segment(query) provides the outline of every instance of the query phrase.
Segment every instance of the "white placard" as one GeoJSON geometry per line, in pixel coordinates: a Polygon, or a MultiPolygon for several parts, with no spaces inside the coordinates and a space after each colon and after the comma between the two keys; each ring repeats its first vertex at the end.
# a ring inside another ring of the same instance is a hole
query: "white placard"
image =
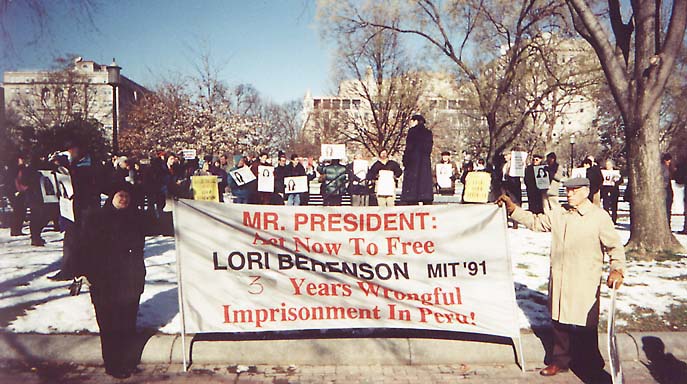
{"type": "Polygon", "coordinates": [[[519,151],[512,151],[511,154],[510,167],[509,172],[509,176],[514,177],[524,177],[527,156],[527,152],[519,151]]]}
{"type": "Polygon", "coordinates": [[[533,167],[534,175],[537,188],[540,190],[548,190],[550,186],[550,181],[548,171],[548,167],[545,165],[538,165],[533,167]]]}
{"type": "Polygon", "coordinates": [[[286,194],[303,193],[308,192],[308,183],[307,176],[296,176],[292,177],[284,177],[285,191],[286,194]]]}
{"type": "Polygon", "coordinates": [[[197,156],[197,151],[194,149],[184,149],[180,152],[182,153],[182,157],[186,160],[192,160],[196,158],[197,156]]]}
{"type": "Polygon", "coordinates": [[[54,172],[46,170],[40,170],[40,185],[43,203],[58,203],[58,190],[57,183],[54,172]]]}
{"type": "Polygon", "coordinates": [[[369,162],[366,160],[354,160],[353,163],[353,171],[356,177],[357,177],[361,180],[365,180],[369,167],[369,162]]]}
{"type": "Polygon", "coordinates": [[[603,177],[603,186],[615,186],[617,182],[621,179],[621,175],[619,170],[608,170],[605,169],[601,170],[603,177]]]}
{"type": "Polygon", "coordinates": [[[453,175],[453,168],[452,164],[440,164],[436,164],[436,175],[437,183],[441,189],[450,189],[452,186],[452,182],[451,178],[453,175]]]}
{"type": "Polygon", "coordinates": [[[395,191],[396,187],[394,175],[393,171],[387,170],[380,170],[378,175],[378,179],[376,185],[376,194],[379,196],[395,196],[395,191]]]}
{"type": "Polygon", "coordinates": [[[74,192],[70,176],[60,173],[56,173],[56,177],[57,181],[59,197],[60,215],[66,219],[73,222],[75,221],[74,209],[73,204],[73,200],[74,192]]]}
{"type": "Polygon", "coordinates": [[[258,166],[258,192],[274,192],[274,185],[275,181],[274,174],[274,167],[270,166],[264,166],[260,165],[262,166],[258,166]]]}
{"type": "Polygon", "coordinates": [[[586,178],[587,176],[587,168],[582,167],[580,168],[573,168],[571,178],[586,178]]]}
{"type": "Polygon", "coordinates": [[[176,203],[174,224],[177,242],[179,289],[185,329],[189,333],[224,332],[261,332],[318,329],[382,328],[463,332],[520,338],[511,263],[506,244],[505,212],[494,204],[484,205],[409,206],[397,207],[359,207],[355,211],[345,207],[298,207],[219,204],[181,199],[176,203]]]}
{"type": "Polygon", "coordinates": [[[321,144],[321,157],[324,159],[346,159],[346,149],[345,144],[321,144]]]}
{"type": "Polygon", "coordinates": [[[229,174],[239,187],[255,180],[257,180],[255,176],[248,166],[243,166],[243,167],[230,171],[229,174]]]}

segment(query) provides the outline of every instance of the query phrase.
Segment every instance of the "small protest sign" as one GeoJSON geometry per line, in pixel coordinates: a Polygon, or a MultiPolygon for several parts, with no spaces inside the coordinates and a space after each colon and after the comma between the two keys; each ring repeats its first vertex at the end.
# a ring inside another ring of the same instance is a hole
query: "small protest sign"
{"type": "Polygon", "coordinates": [[[463,198],[463,202],[480,203],[488,203],[491,180],[491,174],[487,172],[476,171],[474,172],[468,172],[466,179],[465,192],[463,198]]]}
{"type": "Polygon", "coordinates": [[[192,160],[196,158],[197,157],[197,153],[195,149],[183,149],[181,152],[184,159],[187,160],[192,160]]]}
{"type": "Polygon", "coordinates": [[[524,177],[525,168],[526,166],[527,152],[519,151],[511,151],[511,159],[510,163],[509,176],[514,177],[524,177]]]}
{"type": "Polygon", "coordinates": [[[453,175],[453,166],[450,164],[440,164],[436,164],[436,177],[438,186],[443,189],[447,189],[452,187],[452,182],[451,177],[455,175],[453,175]]]}
{"type": "Polygon", "coordinates": [[[194,200],[219,202],[218,180],[217,176],[191,176],[191,185],[193,197],[194,200]]]}
{"type": "Polygon", "coordinates": [[[321,144],[321,155],[323,159],[346,159],[346,149],[345,144],[321,144]]]}
{"type": "Polygon", "coordinates": [[[621,179],[621,175],[619,170],[607,170],[603,169],[605,170],[601,170],[603,177],[603,186],[613,186],[621,179]]]}
{"type": "Polygon", "coordinates": [[[376,187],[376,194],[379,196],[395,196],[395,192],[396,186],[393,171],[387,170],[380,170],[379,173],[377,182],[376,187]]]}
{"type": "Polygon", "coordinates": [[[66,219],[73,222],[75,221],[73,202],[73,198],[74,192],[72,184],[71,177],[67,175],[59,173],[56,173],[57,184],[58,188],[59,203],[60,209],[60,215],[66,219]]]}
{"type": "Polygon", "coordinates": [[[252,172],[249,167],[245,166],[235,170],[230,171],[229,174],[238,186],[242,186],[255,180],[257,180],[255,176],[252,172]]]}
{"type": "Polygon", "coordinates": [[[295,176],[293,177],[287,177],[284,179],[285,189],[285,194],[303,193],[308,192],[308,183],[307,176],[295,176]]]}
{"type": "Polygon", "coordinates": [[[539,190],[548,190],[550,185],[550,181],[548,171],[548,166],[544,165],[533,166],[536,185],[539,190]]]}
{"type": "Polygon", "coordinates": [[[52,171],[44,170],[40,170],[40,185],[43,203],[58,203],[58,191],[57,182],[54,174],[52,171]]]}
{"type": "Polygon", "coordinates": [[[369,162],[366,160],[354,160],[353,163],[353,171],[356,177],[361,180],[365,180],[369,167],[369,162]]]}
{"type": "Polygon", "coordinates": [[[586,178],[587,170],[587,169],[583,167],[581,168],[573,168],[571,175],[572,178],[586,178]]]}
{"type": "Polygon", "coordinates": [[[258,166],[258,192],[274,192],[274,167],[270,166],[258,166]]]}

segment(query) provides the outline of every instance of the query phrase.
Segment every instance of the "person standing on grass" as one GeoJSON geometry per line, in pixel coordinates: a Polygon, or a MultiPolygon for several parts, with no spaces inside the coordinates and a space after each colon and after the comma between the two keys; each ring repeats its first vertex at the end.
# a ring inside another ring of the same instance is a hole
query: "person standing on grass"
{"type": "Polygon", "coordinates": [[[609,255],[610,271],[606,282],[609,287],[618,287],[622,284],[625,270],[625,257],[624,248],[608,213],[588,200],[590,181],[586,178],[572,178],[563,182],[569,203],[561,207],[554,199],[544,200],[544,214],[535,214],[518,207],[505,193],[496,200],[500,206],[505,204],[509,216],[534,231],[552,233],[550,278],[548,300],[553,326],[553,361],[539,373],[544,376],[553,376],[570,368],[587,382],[607,382],[611,377],[603,370],[604,362],[598,348],[598,332],[600,289],[605,253],[609,255]]]}

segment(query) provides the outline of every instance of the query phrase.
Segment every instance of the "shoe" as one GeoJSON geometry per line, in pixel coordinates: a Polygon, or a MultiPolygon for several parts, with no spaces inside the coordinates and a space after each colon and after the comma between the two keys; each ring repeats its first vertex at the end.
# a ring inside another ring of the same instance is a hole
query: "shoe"
{"type": "Polygon", "coordinates": [[[125,379],[131,376],[131,373],[126,371],[116,370],[107,370],[106,368],[106,373],[111,376],[118,379],[125,379]]]}
{"type": "Polygon", "coordinates": [[[31,242],[31,246],[44,246],[46,242],[45,241],[45,240],[41,238],[37,240],[32,240],[31,242]]]}
{"type": "Polygon", "coordinates": [[[52,276],[48,276],[48,279],[55,281],[67,281],[72,280],[72,277],[70,277],[66,274],[61,272],[59,272],[52,276]]]}
{"type": "Polygon", "coordinates": [[[558,366],[554,364],[548,366],[540,371],[540,375],[545,376],[553,376],[559,373],[560,372],[564,372],[568,371],[568,368],[563,368],[558,366]]]}
{"type": "Polygon", "coordinates": [[[22,236],[25,234],[21,232],[13,232],[9,235],[13,237],[22,236]]]}

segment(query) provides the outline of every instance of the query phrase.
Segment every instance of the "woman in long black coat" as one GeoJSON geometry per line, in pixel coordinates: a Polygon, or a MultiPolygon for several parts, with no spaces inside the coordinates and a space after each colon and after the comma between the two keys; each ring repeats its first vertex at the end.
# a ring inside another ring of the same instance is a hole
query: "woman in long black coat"
{"type": "Polygon", "coordinates": [[[91,284],[90,293],[100,331],[101,346],[106,372],[114,377],[123,378],[130,376],[136,369],[138,353],[134,350],[136,331],[136,323],[140,296],[144,289],[145,271],[144,259],[145,225],[142,214],[132,202],[132,186],[128,183],[120,183],[113,188],[110,197],[102,208],[89,212],[84,221],[83,242],[79,258],[80,275],[85,275],[91,284]]]}
{"type": "Polygon", "coordinates": [[[431,204],[433,200],[433,179],[431,165],[431,155],[433,144],[433,136],[431,131],[425,127],[425,120],[423,116],[419,115],[414,115],[411,119],[411,127],[407,135],[405,152],[403,156],[404,174],[401,199],[404,204],[409,205],[414,205],[421,202],[424,204],[431,204]]]}

